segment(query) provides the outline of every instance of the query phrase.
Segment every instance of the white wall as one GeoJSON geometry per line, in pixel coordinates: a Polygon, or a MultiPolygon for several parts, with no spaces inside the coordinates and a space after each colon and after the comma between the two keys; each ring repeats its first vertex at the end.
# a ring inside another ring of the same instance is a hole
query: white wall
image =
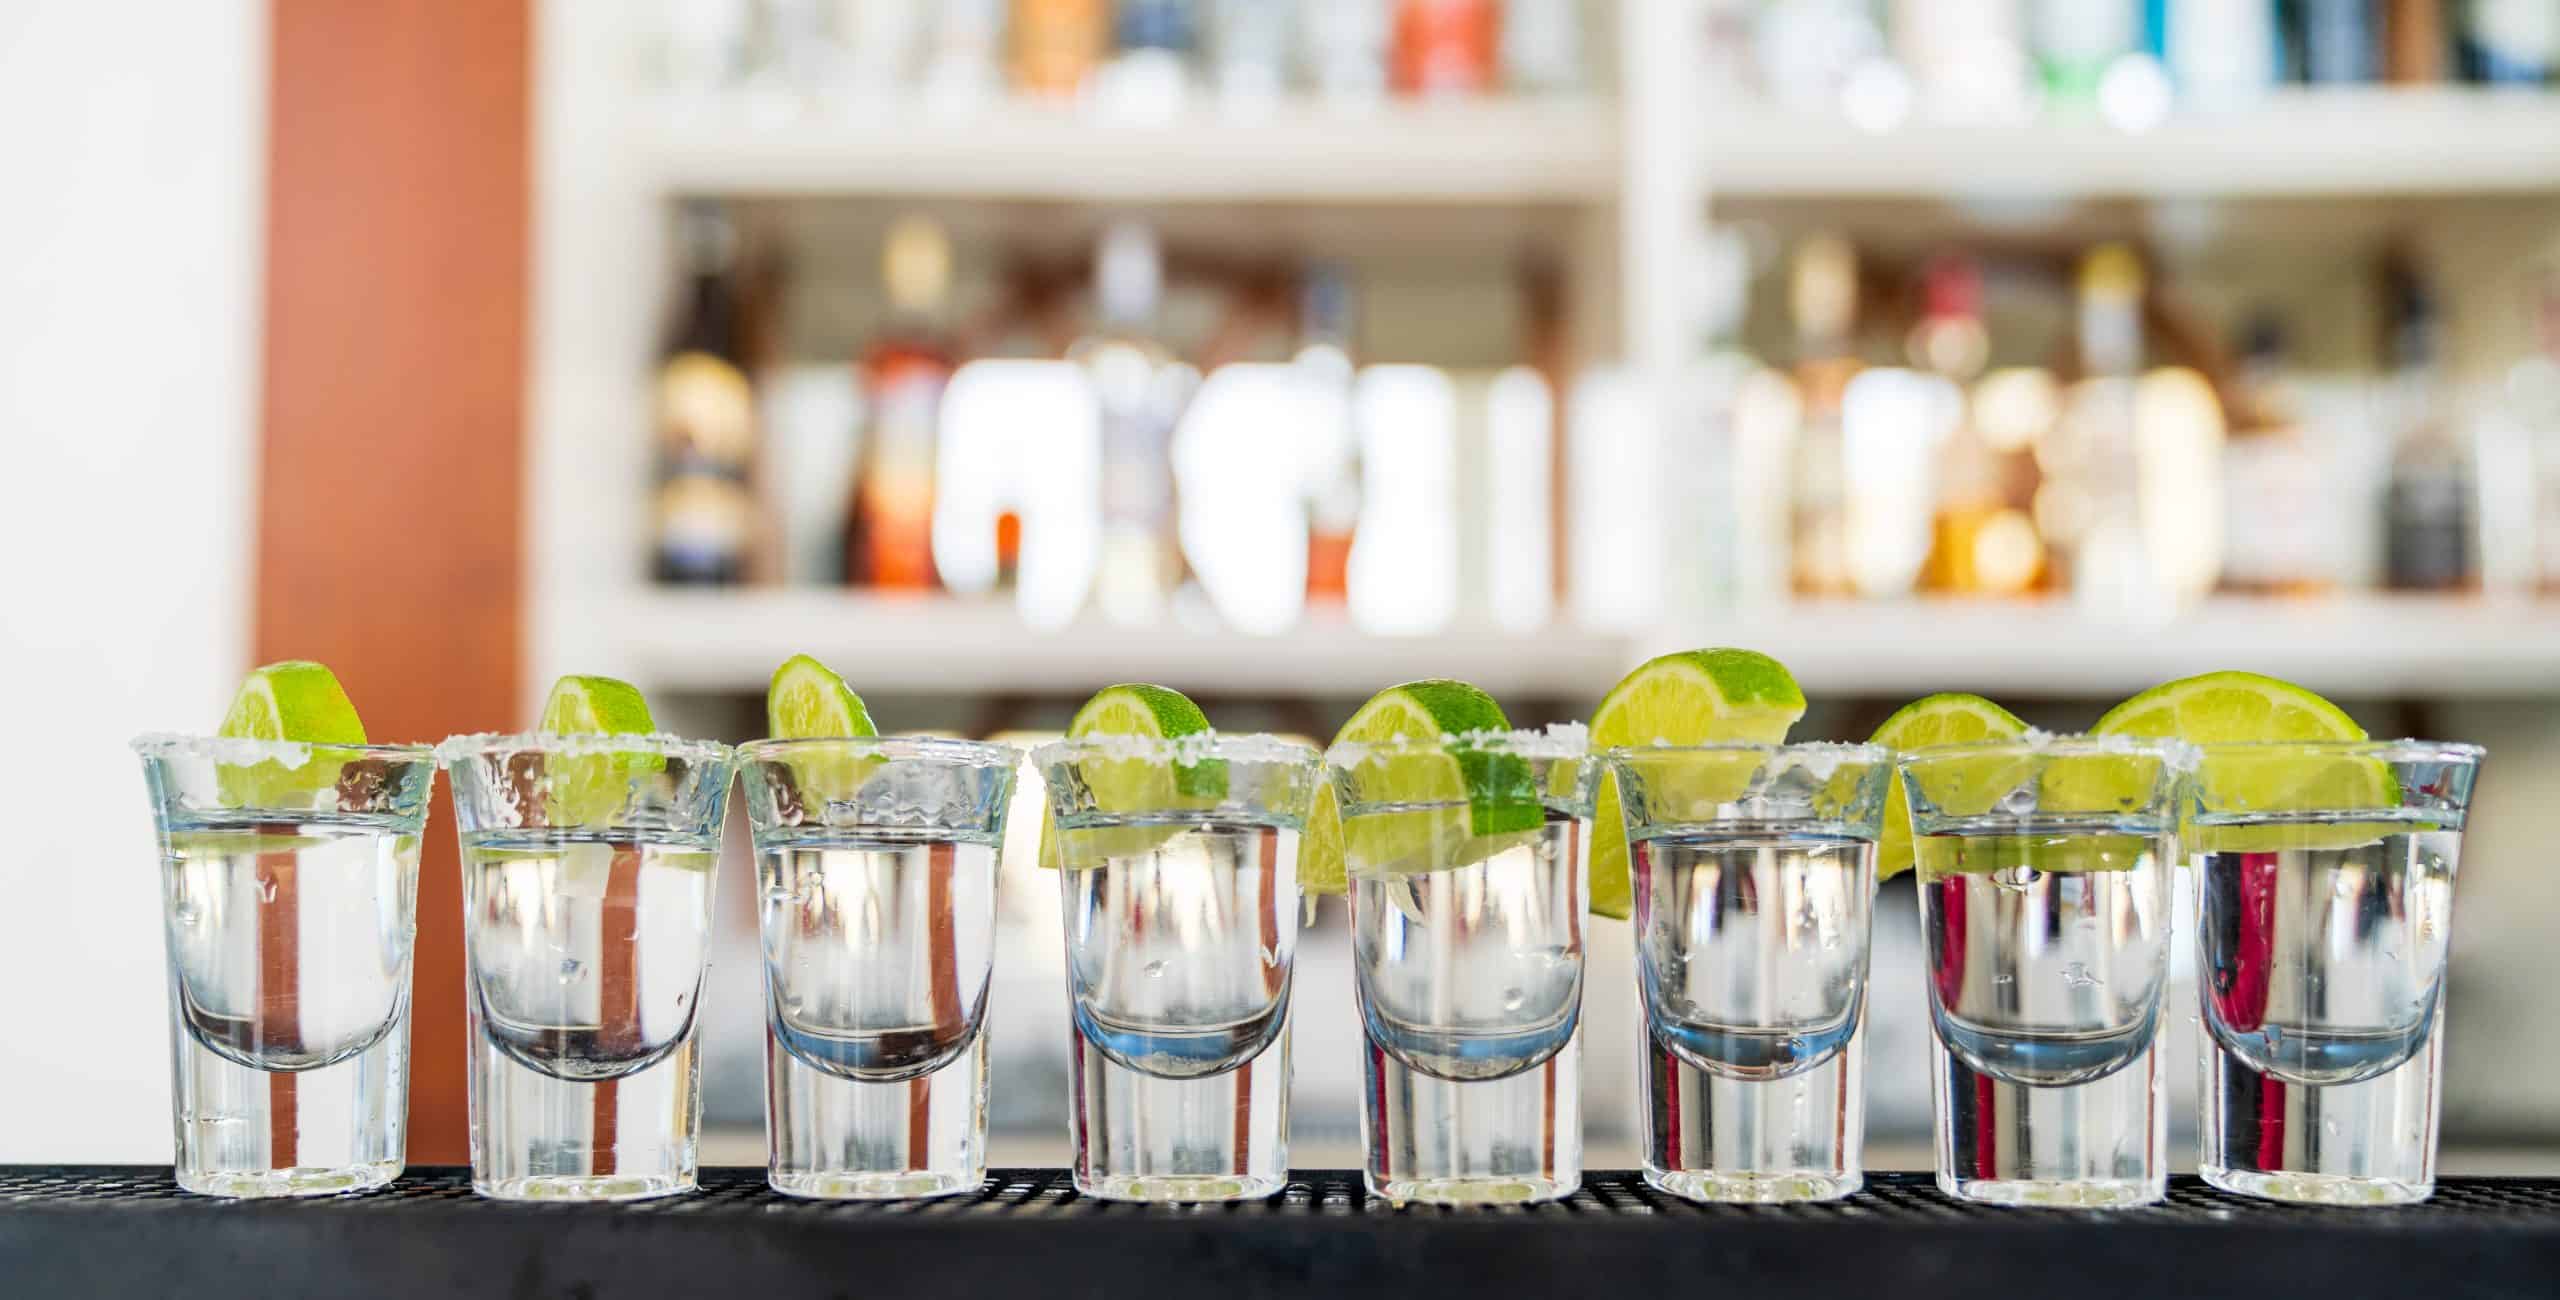
{"type": "Polygon", "coordinates": [[[0,410],[0,1118],[0,1161],[167,1161],[170,1149],[168,1044],[154,849],[139,768],[124,742],[143,730],[210,730],[248,655],[264,157],[266,6],[256,0],[191,0],[140,7],[84,0],[9,0],[0,14],[0,410]]]}

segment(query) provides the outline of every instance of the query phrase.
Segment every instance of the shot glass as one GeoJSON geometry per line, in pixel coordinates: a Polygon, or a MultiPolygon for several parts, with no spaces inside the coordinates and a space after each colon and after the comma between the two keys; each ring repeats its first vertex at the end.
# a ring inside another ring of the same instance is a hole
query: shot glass
{"type": "Polygon", "coordinates": [[[1594,775],[1578,728],[1552,733],[1477,734],[1383,746],[1336,746],[1326,760],[1340,807],[1353,917],[1355,990],[1363,1024],[1365,1178],[1370,1191],[1395,1203],[1469,1204],[1552,1200],[1574,1192],[1583,1171],[1580,1081],[1584,887],[1594,775]]]}
{"type": "Polygon", "coordinates": [[[176,1181],[188,1191],[227,1197],[306,1196],[365,1190],[394,1180],[404,1163],[411,980],[418,860],[434,774],[433,752],[419,747],[318,745],[149,735],[137,741],[157,825],[171,991],[176,1181]]]}
{"type": "Polygon", "coordinates": [[[1936,1182],[1951,1197],[1996,1204],[2074,1207],[2127,1206],[2157,1201],[2165,1194],[2165,1118],[2156,1039],[2168,971],[2169,897],[2194,750],[2174,742],[2041,737],[1916,750],[1901,755],[1900,776],[1910,801],[1934,1037],[1932,1078],[1936,1182]]]}
{"type": "Polygon", "coordinates": [[[525,734],[451,737],[437,751],[451,778],[459,823],[464,902],[473,1186],[481,1195],[514,1200],[632,1200],[686,1191],[695,1186],[700,1103],[694,1029],[707,953],[722,814],[733,761],[726,746],[665,736],[525,734]]]}
{"type": "Polygon", "coordinates": [[[1892,770],[1891,753],[1875,746],[1814,745],[1617,748],[1602,756],[1622,795],[1632,866],[1637,965],[1645,1028],[1639,1062],[1646,1180],[1664,1191],[1698,1201],[1776,1202],[1837,1199],[1862,1186],[1863,1040],[1876,843],[1892,770]]]}
{"type": "Polygon", "coordinates": [[[2197,944],[2204,1033],[2200,1172],[2218,1188],[2264,1198],[2335,1205],[2391,1205],[2424,1200],[2432,1191],[2438,1136],[2442,1001],[2454,884],[2469,796],[2483,751],[2465,744],[2379,742],[2207,746],[2193,816],[2197,944]]]}
{"type": "Polygon", "coordinates": [[[1059,871],[1070,997],[1073,1178],[1085,1196],[1134,1201],[1220,1201],[1267,1198],[1286,1182],[1289,1061],[1288,1018],[1300,904],[1298,845],[1321,771],[1316,750],[1265,736],[1201,735],[1164,743],[1113,737],[1057,742],[1034,751],[1054,823],[1047,850],[1059,871]]]}
{"type": "Polygon", "coordinates": [[[769,1184],[787,1195],[831,1199],[890,1199],[941,1196],[975,1189],[985,1178],[987,1090],[984,1024],[995,939],[997,867],[1020,751],[1001,745],[921,738],[761,741],[740,750],[741,774],[756,846],[767,1011],[766,1098],[769,1184]]]}

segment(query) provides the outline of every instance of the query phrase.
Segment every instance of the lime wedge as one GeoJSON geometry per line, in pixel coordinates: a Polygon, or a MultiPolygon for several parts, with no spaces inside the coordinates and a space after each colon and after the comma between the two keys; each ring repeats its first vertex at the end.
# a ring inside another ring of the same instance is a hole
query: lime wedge
{"type": "Polygon", "coordinates": [[[1409,752],[1374,755],[1362,761],[1362,785],[1374,803],[1448,806],[1365,814],[1346,825],[1331,783],[1319,788],[1300,847],[1300,888],[1314,894],[1345,892],[1351,869],[1382,872],[1443,869],[1481,861],[1523,841],[1543,826],[1545,816],[1527,759],[1495,749],[1460,746],[1439,750],[1426,747],[1447,737],[1506,732],[1511,728],[1496,701],[1475,686],[1451,679],[1425,679],[1388,688],[1369,699],[1334,737],[1335,745],[1417,746],[1409,752]]]}
{"type": "MultiPolygon", "coordinates": [[[[2172,681],[2139,693],[2108,711],[2093,729],[2096,734],[2178,739],[2201,746],[2269,743],[2267,752],[2208,752],[2199,775],[2203,808],[2208,812],[2259,813],[2399,807],[2399,789],[2388,764],[2378,759],[2288,748],[2282,742],[2354,742],[2368,737],[2347,713],[2316,693],[2279,679],[2241,671],[2223,671],[2172,681]]],[[[2244,851],[2267,836],[2261,828],[2199,827],[2197,848],[2244,851]]],[[[2371,825],[2329,827],[2316,838],[2347,837],[2346,843],[2363,843],[2375,833],[2371,825]]],[[[2276,837],[2290,846],[2312,832],[2287,830],[2276,837]]]]}
{"type": "MultiPolygon", "coordinates": [[[[331,670],[313,661],[282,661],[257,668],[244,679],[217,733],[220,737],[331,746],[364,745],[368,738],[355,708],[331,670]]],[[[290,768],[272,759],[249,764],[218,764],[217,788],[226,803],[239,807],[296,807],[308,804],[313,794],[336,784],[341,763],[314,761],[290,768]]]]}
{"type": "Polygon", "coordinates": [[[538,730],[557,735],[592,735],[651,734],[656,729],[650,708],[641,692],[629,683],[603,676],[569,675],[557,679],[546,700],[538,730]]]}
{"type": "MultiPolygon", "coordinates": [[[[1100,812],[1127,813],[1181,806],[1186,799],[1212,803],[1226,794],[1228,770],[1220,759],[1181,764],[1135,754],[1125,759],[1086,759],[1080,770],[1100,812]]],[[[1066,734],[1069,739],[1122,736],[1146,740],[1173,740],[1212,731],[1202,709],[1177,691],[1150,684],[1118,684],[1096,693],[1072,718],[1066,734]]],[[[1044,810],[1040,860],[1042,867],[1099,866],[1106,858],[1136,856],[1152,851],[1181,833],[1180,826],[1125,826],[1082,828],[1061,833],[1051,811],[1044,810]]]]}
{"type": "Polygon", "coordinates": [[[850,689],[841,676],[810,655],[802,654],[785,661],[772,675],[767,696],[768,734],[776,739],[825,739],[878,737],[879,732],[860,697],[850,689]]]}
{"type": "MultiPolygon", "coordinates": [[[[613,752],[549,756],[546,763],[549,815],[553,825],[580,825],[613,820],[625,805],[632,786],[647,775],[664,770],[663,756],[648,752],[613,752]]],[[[626,682],[603,676],[567,675],[556,680],[545,702],[538,731],[556,735],[649,735],[656,730],[652,712],[639,689],[626,682]]]]}
{"type": "Polygon", "coordinates": [[[331,745],[364,745],[368,739],[356,710],[331,670],[313,661],[284,661],[257,668],[244,680],[217,734],[221,737],[331,745]]]}
{"type": "MultiPolygon", "coordinates": [[[[1941,693],[1924,697],[1901,708],[1876,729],[1870,742],[1900,752],[1933,746],[2020,737],[2028,730],[2024,722],[1994,702],[1975,694],[1941,693]]],[[[1877,878],[1880,883],[1914,866],[1914,848],[1908,797],[1898,777],[1890,785],[1878,849],[1877,878]]]]}
{"type": "MultiPolygon", "coordinates": [[[[1591,719],[1591,739],[1594,749],[1652,745],[1694,745],[1724,742],[1779,744],[1807,708],[1802,692],[1784,665],[1766,655],[1743,649],[1713,648],[1664,654],[1636,668],[1610,690],[1591,719]]],[[[1597,791],[1590,858],[1589,906],[1594,913],[1622,919],[1631,915],[1633,902],[1629,854],[1620,793],[1613,777],[1604,776],[1597,791]]],[[[1691,795],[1707,799],[1711,792],[1697,791],[1691,795]]]]}

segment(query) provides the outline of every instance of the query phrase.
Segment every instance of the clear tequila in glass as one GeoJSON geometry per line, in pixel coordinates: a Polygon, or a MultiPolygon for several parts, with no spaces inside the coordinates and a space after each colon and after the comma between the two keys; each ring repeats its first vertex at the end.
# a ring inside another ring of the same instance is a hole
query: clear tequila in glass
{"type": "Polygon", "coordinates": [[[1695,1200],[1761,1202],[1835,1199],[1862,1186],[1863,1040],[1876,843],[1891,767],[1889,753],[1875,747],[1713,745],[1612,750],[1605,756],[1627,816],[1645,1032],[1639,1062],[1647,1180],[1665,1190],[1695,1200]]]}
{"type": "Polygon", "coordinates": [[[1121,1200],[1213,1201],[1266,1197],[1286,1183],[1289,1068],[1288,1016],[1300,905],[1297,867],[1300,836],[1319,772],[1315,750],[1265,737],[1201,735],[1158,744],[1114,737],[1046,745],[1033,756],[1046,778],[1060,878],[1070,999],[1072,1117],[1077,1188],[1088,1195],[1121,1200]]]}
{"type": "Polygon", "coordinates": [[[903,738],[759,742],[740,751],[757,852],[768,1032],[766,1069],[769,1182],[786,1194],[821,1198],[878,1199],[945,1195],[977,1188],[985,1172],[987,1077],[984,1022],[994,955],[998,855],[1020,753],[1004,745],[903,738]]]}
{"type": "Polygon", "coordinates": [[[2464,819],[2481,751],[2470,746],[2404,742],[2207,746],[2195,820],[2196,934],[2204,1032],[2201,1173],[2225,1190],[2282,1200],[2349,1205],[2390,1205],[2422,1200],[2432,1191],[2440,1098],[2443,985],[2464,819]]]}
{"type": "Polygon", "coordinates": [[[386,746],[314,746],[230,739],[147,737],[139,741],[160,834],[165,933],[171,981],[176,1179],[188,1191],[235,1197],[311,1195],[363,1190],[392,1181],[404,1164],[408,1074],[408,1030],[418,857],[435,765],[429,749],[386,746]]]}
{"type": "Polygon", "coordinates": [[[2165,1114],[2156,1041],[2167,978],[2170,876],[2178,860],[2178,817],[2194,753],[2174,742],[2037,738],[1925,749],[1902,755],[1901,776],[1911,801],[1932,1023],[1937,1181],[1952,1196],[2000,1204],[2089,1207],[2143,1204],[2165,1195],[2165,1114]]]}
{"type": "Polygon", "coordinates": [[[1592,779],[1578,728],[1567,734],[1520,733],[1461,737],[1397,747],[1338,745],[1326,760],[1341,808],[1353,923],[1355,988],[1365,1031],[1363,1107],[1367,1181],[1373,1193],[1395,1202],[1465,1203],[1549,1201],[1575,1191],[1581,1177],[1580,1036],[1584,962],[1582,932],[1592,779]],[[1466,798],[1418,802],[1386,795],[1412,788],[1413,763],[1510,764],[1535,805],[1536,823],[1521,830],[1476,835],[1466,798]]]}
{"type": "Polygon", "coordinates": [[[454,737],[437,751],[451,774],[461,832],[474,1188],[500,1199],[627,1200],[690,1190],[695,1181],[700,1096],[694,1032],[706,959],[721,819],[731,765],[726,747],[667,737],[526,735],[454,737]]]}

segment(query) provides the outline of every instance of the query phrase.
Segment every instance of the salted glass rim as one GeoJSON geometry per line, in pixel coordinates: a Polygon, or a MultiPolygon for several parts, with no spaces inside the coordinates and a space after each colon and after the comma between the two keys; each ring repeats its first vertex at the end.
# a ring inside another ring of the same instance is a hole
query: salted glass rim
{"type": "Polygon", "coordinates": [[[1031,762],[1043,771],[1059,765],[1092,760],[1139,760],[1191,764],[1211,760],[1252,763],[1314,764],[1323,756],[1314,745],[1265,732],[1228,733],[1211,730],[1173,738],[1120,734],[1101,734],[1048,741],[1027,751],[1031,762]]]}
{"type": "Polygon", "coordinates": [[[2174,771],[2191,771],[2202,761],[2204,748],[2176,738],[2136,737],[2079,733],[2063,734],[2032,731],[2023,736],[1939,744],[1894,751],[1897,764],[2006,753],[2074,758],[2110,756],[2159,758],[2174,771]]]}
{"type": "Polygon", "coordinates": [[[1580,723],[1558,723],[1544,727],[1447,733],[1434,737],[1407,737],[1384,741],[1338,741],[1324,749],[1323,760],[1332,768],[1352,768],[1377,758],[1411,757],[1460,749],[1483,753],[1507,753],[1532,761],[1587,761],[1599,756],[1590,748],[1587,725],[1580,723]]]}
{"type": "Polygon", "coordinates": [[[454,735],[437,744],[432,751],[440,764],[449,768],[459,762],[500,753],[527,752],[569,756],[645,753],[694,761],[725,761],[736,751],[725,743],[682,737],[671,733],[565,734],[535,731],[510,733],[488,732],[454,735]]]}
{"type": "Polygon", "coordinates": [[[1840,761],[1892,762],[1899,752],[1873,742],[1847,742],[1813,741],[1772,743],[1737,741],[1714,741],[1691,744],[1652,743],[1606,747],[1592,752],[1592,757],[1605,762],[1626,758],[1661,755],[1732,753],[1756,753],[1769,756],[1828,756],[1840,761]]]}
{"type": "Polygon", "coordinates": [[[128,745],[144,759],[190,756],[209,758],[218,763],[245,764],[274,761],[287,768],[298,767],[316,753],[342,754],[414,760],[434,760],[438,747],[424,744],[342,743],[274,740],[154,731],[134,737],[128,745]]]}
{"type": "Polygon", "coordinates": [[[2348,757],[2367,757],[2393,761],[2462,761],[2476,764],[2486,757],[2486,747],[2468,742],[2435,741],[2410,738],[2389,739],[2281,741],[2213,742],[2197,746],[2207,759],[2220,755],[2245,756],[2291,752],[2348,757]]]}
{"type": "Polygon", "coordinates": [[[944,761],[955,765],[1018,767],[1026,752],[1022,748],[1001,742],[930,736],[898,735],[894,736],[843,737],[763,738],[736,746],[733,753],[742,760],[774,758],[838,750],[872,754],[891,759],[944,761]]]}

